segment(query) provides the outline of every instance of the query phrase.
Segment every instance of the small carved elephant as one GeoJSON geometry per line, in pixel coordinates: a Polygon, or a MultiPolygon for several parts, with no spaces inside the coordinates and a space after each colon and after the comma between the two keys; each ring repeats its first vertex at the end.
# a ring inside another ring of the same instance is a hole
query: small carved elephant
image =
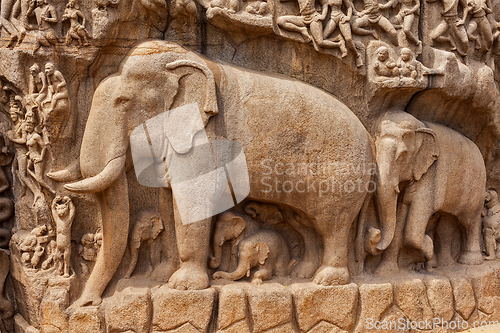
{"type": "Polygon", "coordinates": [[[129,247],[131,255],[131,260],[129,268],[124,278],[130,278],[136,266],[138,258],[140,246],[144,241],[148,241],[148,245],[150,246],[150,258],[151,264],[154,268],[160,261],[161,254],[160,249],[155,247],[155,241],[160,233],[164,230],[163,222],[157,212],[149,210],[144,210],[138,213],[135,223],[132,228],[129,238],[129,247]]]}
{"type": "Polygon", "coordinates": [[[218,279],[238,280],[245,276],[249,277],[252,268],[257,267],[251,283],[260,284],[264,280],[270,280],[273,275],[282,276],[286,276],[295,261],[291,262],[288,246],[284,238],[279,232],[269,229],[262,229],[254,234],[240,241],[238,245],[238,252],[239,260],[237,269],[231,273],[220,271],[214,273],[213,278],[218,279]]]}

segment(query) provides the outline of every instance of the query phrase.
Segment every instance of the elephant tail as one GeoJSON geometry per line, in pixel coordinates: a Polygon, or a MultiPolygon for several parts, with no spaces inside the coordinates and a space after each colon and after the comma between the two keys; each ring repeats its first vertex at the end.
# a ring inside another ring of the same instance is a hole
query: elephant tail
{"type": "Polygon", "coordinates": [[[291,272],[293,268],[299,261],[295,258],[291,258],[291,259],[288,265],[287,270],[287,276],[290,275],[291,272]]]}
{"type": "Polygon", "coordinates": [[[372,192],[369,192],[366,196],[364,200],[363,205],[360,212],[358,216],[358,222],[357,233],[355,243],[355,261],[358,262],[362,261],[365,247],[364,245],[365,243],[364,239],[365,237],[365,225],[367,217],[368,208],[371,200],[372,200],[373,196],[372,192]]]}

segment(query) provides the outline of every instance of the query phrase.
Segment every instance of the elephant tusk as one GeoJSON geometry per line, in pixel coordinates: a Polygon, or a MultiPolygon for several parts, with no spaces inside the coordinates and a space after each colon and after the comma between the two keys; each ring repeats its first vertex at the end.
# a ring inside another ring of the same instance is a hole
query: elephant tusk
{"type": "Polygon", "coordinates": [[[92,177],[73,183],[64,185],[64,188],[72,192],[81,193],[90,193],[99,192],[104,190],[110,187],[113,182],[117,179],[123,170],[125,165],[126,156],[125,154],[110,161],[100,173],[92,177]]]}

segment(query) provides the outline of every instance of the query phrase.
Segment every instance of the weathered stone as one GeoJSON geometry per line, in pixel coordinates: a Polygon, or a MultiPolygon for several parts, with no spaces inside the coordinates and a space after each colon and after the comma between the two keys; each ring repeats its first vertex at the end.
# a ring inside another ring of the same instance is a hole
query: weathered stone
{"type": "Polygon", "coordinates": [[[407,333],[411,330],[407,328],[406,321],[408,320],[403,312],[394,304],[381,318],[381,328],[379,329],[375,328],[376,331],[382,333],[407,333]],[[403,322],[403,325],[399,324],[403,322]]]}
{"type": "Polygon", "coordinates": [[[351,330],[353,329],[358,301],[358,288],[356,284],[350,284],[342,286],[325,287],[316,285],[317,284],[295,284],[291,286],[294,293],[297,319],[300,329],[306,331],[310,329],[322,320],[333,324],[345,330],[351,330]]]}
{"type": "Polygon", "coordinates": [[[14,317],[14,324],[15,332],[18,333],[40,333],[40,331],[34,327],[30,325],[29,324],[22,316],[21,314],[16,314],[14,317]]]}
{"type": "MultiPolygon", "coordinates": [[[[219,299],[218,329],[225,332],[228,331],[230,326],[237,326],[237,329],[243,332],[249,329],[245,319],[248,313],[246,292],[243,288],[237,285],[227,285],[220,288],[219,299]]],[[[236,327],[231,329],[235,331],[236,327]]]]}
{"type": "Polygon", "coordinates": [[[187,327],[182,329],[194,330],[202,332],[206,331],[211,320],[213,311],[216,292],[215,288],[210,288],[202,290],[193,290],[183,291],[169,288],[166,286],[156,288],[152,289],[153,314],[151,327],[153,331],[171,331],[178,327],[187,327]]]}
{"type": "Polygon", "coordinates": [[[425,280],[427,291],[427,296],[431,307],[433,312],[434,318],[440,318],[444,320],[448,321],[452,319],[454,314],[453,301],[453,292],[450,281],[446,278],[432,278],[432,277],[425,280]]]}
{"type": "Polygon", "coordinates": [[[328,322],[322,321],[321,321],[306,333],[347,333],[347,331],[345,331],[334,325],[328,322]]]}
{"type": "Polygon", "coordinates": [[[357,324],[353,332],[368,332],[373,330],[367,330],[366,321],[368,320],[379,321],[382,315],[393,303],[393,289],[391,283],[375,284],[361,284],[359,288],[359,301],[360,313],[357,324]]]}
{"type": "Polygon", "coordinates": [[[495,306],[497,302],[495,298],[500,295],[500,283],[498,282],[498,278],[495,271],[487,267],[482,267],[468,272],[477,302],[477,306],[479,310],[487,314],[492,314],[496,310],[495,306]]]}
{"type": "Polygon", "coordinates": [[[424,282],[417,278],[409,280],[401,280],[394,282],[394,287],[395,303],[403,312],[408,319],[412,321],[432,320],[433,314],[426,295],[424,282]]]}
{"type": "Polygon", "coordinates": [[[84,332],[89,333],[100,333],[104,332],[104,327],[97,307],[81,307],[77,308],[72,308],[69,317],[69,333],[80,333],[84,332]]]}
{"type": "Polygon", "coordinates": [[[453,290],[453,294],[455,302],[455,309],[460,316],[466,320],[468,320],[471,314],[475,308],[476,304],[473,291],[472,286],[465,278],[461,277],[451,277],[450,280],[453,290]]]}
{"type": "Polygon", "coordinates": [[[222,330],[218,330],[217,333],[251,333],[251,332],[250,328],[246,319],[244,319],[237,322],[236,322],[222,330]]]}
{"type": "Polygon", "coordinates": [[[149,288],[137,288],[129,287],[117,293],[107,300],[106,304],[102,304],[105,308],[105,316],[107,331],[112,332],[116,331],[120,332],[129,330],[138,333],[148,333],[151,321],[152,307],[151,297],[149,288]]]}
{"type": "Polygon", "coordinates": [[[42,302],[41,308],[42,314],[42,331],[47,332],[51,331],[56,332],[58,330],[62,332],[67,332],[68,328],[68,316],[64,311],[69,305],[69,290],[63,287],[51,287],[48,291],[42,302]]]}
{"type": "Polygon", "coordinates": [[[257,333],[264,332],[273,328],[288,324],[293,320],[293,308],[292,295],[290,289],[279,284],[271,283],[258,286],[254,285],[250,285],[247,290],[248,304],[253,327],[253,332],[257,333]]]}

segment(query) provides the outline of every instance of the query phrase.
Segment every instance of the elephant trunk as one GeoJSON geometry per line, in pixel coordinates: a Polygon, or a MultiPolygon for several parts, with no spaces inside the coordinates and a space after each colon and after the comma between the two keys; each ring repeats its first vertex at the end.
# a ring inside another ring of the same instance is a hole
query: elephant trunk
{"type": "Polygon", "coordinates": [[[125,154],[111,160],[104,168],[99,174],[77,182],[69,184],[67,184],[64,186],[67,190],[78,193],[92,193],[99,192],[103,191],[111,186],[124,170],[126,158],[125,154]]]}
{"type": "Polygon", "coordinates": [[[397,203],[399,191],[399,174],[387,163],[380,163],[376,179],[376,196],[377,208],[379,213],[381,225],[381,239],[377,245],[377,249],[381,251],[385,250],[390,244],[394,236],[396,225],[397,207],[397,203]]]}
{"type": "Polygon", "coordinates": [[[238,266],[235,271],[231,273],[227,273],[225,277],[226,279],[233,280],[233,281],[238,280],[242,278],[246,275],[249,276],[250,274],[251,266],[249,262],[250,258],[240,258],[240,260],[238,266]]]}
{"type": "Polygon", "coordinates": [[[216,239],[214,239],[214,247],[213,245],[214,256],[211,258],[210,263],[210,267],[211,269],[215,269],[219,267],[221,263],[222,251],[222,245],[224,242],[224,240],[220,241],[216,239]]]}

